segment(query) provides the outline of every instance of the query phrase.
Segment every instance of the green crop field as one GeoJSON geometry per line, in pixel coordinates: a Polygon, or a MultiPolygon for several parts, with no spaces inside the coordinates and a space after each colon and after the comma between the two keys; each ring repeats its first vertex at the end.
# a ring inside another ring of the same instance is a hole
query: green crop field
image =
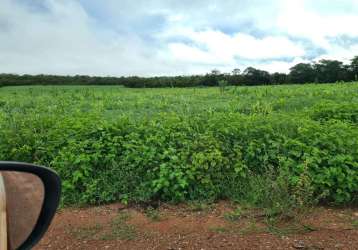
{"type": "Polygon", "coordinates": [[[6,87],[0,88],[0,159],[38,163],[55,169],[63,179],[63,204],[96,204],[116,201],[129,202],[151,201],[156,200],[177,202],[184,201],[229,199],[235,201],[263,205],[282,200],[290,200],[296,204],[314,200],[327,203],[342,204],[356,203],[358,192],[358,84],[348,84],[300,85],[213,88],[131,89],[111,86],[58,86],[6,87]]]}

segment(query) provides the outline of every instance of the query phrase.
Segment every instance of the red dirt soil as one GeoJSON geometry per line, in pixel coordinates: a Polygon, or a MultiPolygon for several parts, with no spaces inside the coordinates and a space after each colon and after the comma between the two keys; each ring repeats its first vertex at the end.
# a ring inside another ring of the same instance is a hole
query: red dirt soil
{"type": "Polygon", "coordinates": [[[279,249],[358,249],[358,208],[348,209],[315,208],[302,218],[282,223],[278,226],[269,226],[263,217],[253,211],[243,214],[239,219],[228,219],[227,215],[234,210],[234,206],[226,202],[222,202],[208,207],[196,207],[185,205],[161,205],[158,210],[145,210],[141,208],[128,208],[119,203],[105,206],[86,208],[67,208],[58,212],[48,232],[35,249],[171,249],[279,249]],[[114,222],[121,218],[119,222],[119,229],[114,227],[114,222]]]}

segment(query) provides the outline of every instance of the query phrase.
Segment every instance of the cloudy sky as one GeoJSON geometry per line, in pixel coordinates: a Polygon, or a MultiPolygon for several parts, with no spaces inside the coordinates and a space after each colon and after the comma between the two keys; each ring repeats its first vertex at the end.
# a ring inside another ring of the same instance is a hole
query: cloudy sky
{"type": "Polygon", "coordinates": [[[354,55],[358,55],[358,0],[352,0],[135,0],[0,0],[0,73],[56,74],[123,75],[139,75],[143,76],[162,75],[203,74],[215,68],[227,73],[236,68],[245,69],[248,65],[273,72],[287,72],[290,67],[299,62],[318,60],[322,58],[337,59],[348,62],[354,55]]]}

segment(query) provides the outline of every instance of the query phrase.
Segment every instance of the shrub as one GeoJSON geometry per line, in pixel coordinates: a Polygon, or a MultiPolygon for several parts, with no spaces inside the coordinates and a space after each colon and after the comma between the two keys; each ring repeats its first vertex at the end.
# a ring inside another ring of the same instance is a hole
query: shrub
{"type": "Polygon", "coordinates": [[[358,124],[358,104],[348,103],[339,103],[341,104],[333,103],[324,103],[316,106],[313,111],[311,115],[312,119],[325,122],[325,121],[332,120],[337,120],[341,121],[350,122],[354,124],[358,124]]]}
{"type": "MultiPolygon", "coordinates": [[[[217,112],[197,106],[197,110],[185,104],[189,111],[166,108],[158,112],[153,106],[140,112],[131,105],[141,105],[130,99],[126,103],[134,112],[122,110],[108,115],[104,102],[85,102],[84,97],[98,99],[95,91],[82,91],[75,89],[61,95],[57,91],[33,92],[33,98],[26,99],[21,105],[8,99],[0,108],[0,159],[13,160],[37,163],[51,167],[59,173],[63,181],[63,204],[96,204],[116,201],[135,202],[158,200],[175,202],[188,201],[211,201],[221,199],[242,200],[266,207],[270,207],[275,211],[291,211],[316,201],[338,204],[357,203],[358,179],[358,131],[351,114],[356,108],[347,109],[347,116],[344,106],[334,109],[341,119],[331,119],[331,105],[323,112],[323,106],[307,113],[257,112],[240,114],[234,105],[230,108],[218,106],[217,112]]],[[[168,105],[164,102],[156,105],[168,105]]]]}

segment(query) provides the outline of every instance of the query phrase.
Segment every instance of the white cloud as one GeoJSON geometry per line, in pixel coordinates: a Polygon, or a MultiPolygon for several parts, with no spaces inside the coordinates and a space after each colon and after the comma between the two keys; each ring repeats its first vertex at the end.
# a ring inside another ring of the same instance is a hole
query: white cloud
{"type": "Polygon", "coordinates": [[[358,30],[355,26],[358,21],[358,2],[347,0],[316,1],[302,0],[261,0],[193,1],[189,0],[173,1],[147,0],[148,1],[112,0],[103,1],[95,0],[62,0],[24,1],[0,0],[0,72],[105,75],[149,75],[206,73],[215,68],[230,72],[232,68],[252,66],[270,71],[287,71],[295,62],[299,62],[311,54],[318,54],[317,60],[323,57],[347,61],[358,53],[358,42],[347,45],[338,44],[332,38],[343,36],[358,38],[358,30]],[[45,8],[34,9],[35,4],[42,4],[45,8]],[[288,58],[293,62],[286,62],[288,58]]]}
{"type": "Polygon", "coordinates": [[[270,36],[259,39],[247,34],[239,33],[232,35],[227,35],[220,31],[210,30],[196,32],[190,29],[176,29],[171,31],[164,37],[171,37],[174,33],[192,41],[188,44],[186,43],[174,42],[168,44],[170,55],[176,59],[188,63],[197,63],[210,65],[229,65],[233,67],[237,66],[237,58],[240,58],[244,60],[267,59],[274,59],[286,57],[299,57],[304,56],[305,52],[301,46],[284,37],[274,37],[270,36]]]}
{"type": "MultiPolygon", "coordinates": [[[[327,2],[321,4],[319,9],[315,8],[311,5],[312,1],[302,0],[292,0],[290,1],[283,1],[278,16],[274,25],[279,29],[288,34],[299,37],[307,38],[320,47],[325,49],[330,50],[332,45],[328,40],[328,38],[344,35],[356,37],[358,36],[358,31],[355,27],[358,22],[358,17],[357,12],[343,13],[327,12],[329,13],[320,12],[336,1],[327,2]]],[[[358,4],[353,1],[342,1],[342,4],[338,6],[336,10],[345,4],[350,10],[356,9],[358,12],[358,4]]]]}
{"type": "Polygon", "coordinates": [[[346,47],[339,46],[335,45],[332,45],[330,50],[326,53],[319,56],[315,58],[315,61],[318,61],[322,59],[337,60],[341,61],[347,64],[349,64],[351,59],[355,56],[358,55],[358,44],[354,44],[354,45],[346,47]]]}
{"type": "Polygon", "coordinates": [[[44,13],[36,13],[11,1],[1,0],[0,24],[5,23],[10,27],[0,31],[0,58],[1,72],[38,74],[40,73],[61,74],[117,75],[149,75],[170,73],[171,69],[170,64],[165,64],[161,59],[156,57],[156,53],[151,51],[144,41],[135,34],[117,34],[109,29],[99,31],[94,29],[93,25],[94,21],[83,9],[80,5],[73,1],[45,1],[48,11],[44,13]]]}
{"type": "Polygon", "coordinates": [[[299,63],[309,63],[309,61],[301,58],[299,56],[292,61],[291,62],[279,61],[274,60],[272,61],[260,64],[257,65],[258,68],[272,73],[275,72],[289,73],[289,69],[295,65],[299,63]]]}

